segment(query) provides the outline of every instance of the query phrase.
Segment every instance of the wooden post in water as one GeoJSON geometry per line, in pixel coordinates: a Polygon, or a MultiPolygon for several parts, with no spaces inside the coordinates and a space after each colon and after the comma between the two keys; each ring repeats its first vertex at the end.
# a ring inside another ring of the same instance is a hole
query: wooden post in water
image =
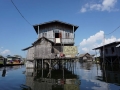
{"type": "Polygon", "coordinates": [[[7,59],[5,57],[3,60],[3,66],[6,67],[6,63],[7,59]]]}
{"type": "Polygon", "coordinates": [[[43,58],[42,60],[42,70],[43,68],[43,58]]]}
{"type": "Polygon", "coordinates": [[[72,71],[72,65],[71,67],[72,62],[71,64],[71,58],[70,60],[70,71],[72,71]]]}
{"type": "Polygon", "coordinates": [[[36,69],[36,59],[34,63],[35,71],[36,69]]]}
{"type": "Polygon", "coordinates": [[[73,75],[74,73],[74,59],[73,61],[73,75]]]}
{"type": "Polygon", "coordinates": [[[51,70],[51,60],[50,58],[50,63],[49,67],[51,70]]]}
{"type": "Polygon", "coordinates": [[[60,63],[60,59],[58,63],[59,69],[61,68],[60,63]]]}
{"type": "Polygon", "coordinates": [[[66,65],[67,67],[66,68],[68,69],[68,60],[66,60],[66,65]]]}
{"type": "Polygon", "coordinates": [[[37,61],[37,70],[38,68],[38,59],[37,61]]]}

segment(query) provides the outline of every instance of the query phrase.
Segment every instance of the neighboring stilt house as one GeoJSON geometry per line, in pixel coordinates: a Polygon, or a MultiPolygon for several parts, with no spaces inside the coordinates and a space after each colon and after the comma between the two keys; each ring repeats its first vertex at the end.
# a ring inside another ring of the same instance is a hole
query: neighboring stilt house
{"type": "Polygon", "coordinates": [[[74,46],[74,44],[75,32],[78,27],[78,26],[63,22],[56,20],[54,21],[52,21],[36,25],[33,25],[33,26],[35,30],[38,35],[38,39],[31,45],[33,46],[23,49],[24,50],[28,50],[27,55],[28,57],[26,58],[27,60],[32,59],[36,61],[42,61],[42,59],[46,59],[44,60],[50,59],[48,60],[52,59],[64,57],[71,58],[71,57],[75,57],[75,56],[77,53],[77,47],[74,46]],[[32,58],[31,56],[32,53],[32,58]]]}
{"type": "Polygon", "coordinates": [[[90,53],[86,53],[84,54],[80,54],[79,56],[79,60],[83,62],[88,61],[93,61],[93,59],[92,55],[88,54],[90,53]]]}
{"type": "Polygon", "coordinates": [[[100,54],[100,63],[104,63],[103,62],[106,64],[114,64],[112,63],[120,64],[120,41],[115,41],[117,42],[114,42],[107,44],[106,45],[95,48],[92,50],[99,50],[100,54]]]}

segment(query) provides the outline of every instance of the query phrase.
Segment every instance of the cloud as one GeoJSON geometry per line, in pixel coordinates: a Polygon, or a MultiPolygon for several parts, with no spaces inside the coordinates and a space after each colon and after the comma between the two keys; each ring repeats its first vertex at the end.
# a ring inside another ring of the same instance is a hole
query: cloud
{"type": "Polygon", "coordinates": [[[82,14],[83,13],[87,11],[86,8],[82,7],[81,10],[82,14]]]}
{"type": "Polygon", "coordinates": [[[89,49],[85,47],[81,49],[85,52],[89,52],[89,49]]]}
{"type": "Polygon", "coordinates": [[[112,37],[106,38],[104,40],[103,35],[104,37],[104,31],[100,30],[102,31],[100,31],[86,39],[84,39],[80,42],[79,47],[79,49],[80,53],[79,51],[80,54],[84,53],[88,53],[87,52],[92,54],[95,52],[91,49],[104,45],[102,44],[106,44],[116,41],[120,41],[120,38],[117,39],[115,36],[110,36],[112,37]]]}
{"type": "Polygon", "coordinates": [[[0,53],[3,55],[7,55],[11,54],[10,50],[6,49],[4,51],[3,49],[0,53]]]}
{"type": "Polygon", "coordinates": [[[100,11],[108,11],[109,12],[114,11],[118,11],[119,9],[114,8],[117,2],[117,0],[102,0],[102,2],[96,3],[88,3],[83,6],[82,7],[80,10],[81,14],[82,13],[89,11],[95,10],[100,11]]]}
{"type": "Polygon", "coordinates": [[[83,40],[80,44],[80,46],[83,46],[89,43],[92,44],[90,43],[94,43],[98,40],[102,40],[103,39],[104,31],[100,31],[94,35],[91,36],[87,39],[83,39],[83,40]]]}

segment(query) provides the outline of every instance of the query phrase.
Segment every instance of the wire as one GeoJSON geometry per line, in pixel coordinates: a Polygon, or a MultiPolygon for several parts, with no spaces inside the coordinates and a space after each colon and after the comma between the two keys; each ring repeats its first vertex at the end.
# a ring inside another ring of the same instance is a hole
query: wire
{"type": "Polygon", "coordinates": [[[111,32],[107,34],[103,34],[105,35],[109,35],[113,33],[118,29],[120,28],[120,27],[119,25],[116,29],[111,32]]]}
{"type": "Polygon", "coordinates": [[[12,3],[16,9],[22,17],[28,24],[32,26],[28,21],[22,14],[17,7],[12,0],[11,1],[12,3]]]}

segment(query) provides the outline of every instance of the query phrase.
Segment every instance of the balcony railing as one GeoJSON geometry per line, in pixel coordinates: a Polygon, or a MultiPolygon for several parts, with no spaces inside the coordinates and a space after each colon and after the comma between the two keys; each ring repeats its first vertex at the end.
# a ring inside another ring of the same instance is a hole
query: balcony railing
{"type": "MultiPolygon", "coordinates": [[[[62,38],[61,41],[61,43],[66,44],[74,44],[74,38],[62,38]]],[[[57,42],[55,40],[57,39],[54,38],[47,38],[50,40],[54,42],[57,42]]]]}

